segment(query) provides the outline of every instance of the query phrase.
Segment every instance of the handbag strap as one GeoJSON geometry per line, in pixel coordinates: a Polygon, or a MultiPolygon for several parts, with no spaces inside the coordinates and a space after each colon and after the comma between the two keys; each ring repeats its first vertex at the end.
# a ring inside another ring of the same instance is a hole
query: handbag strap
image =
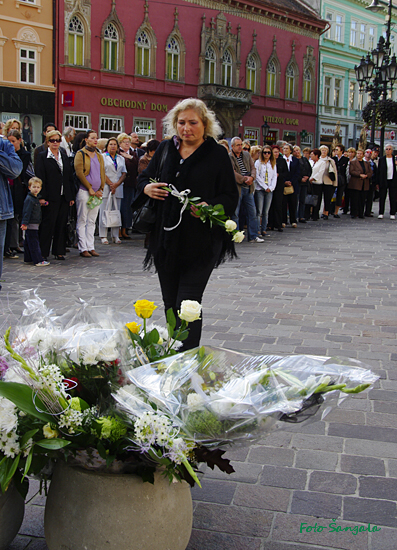
{"type": "Polygon", "coordinates": [[[116,197],[114,196],[116,195],[110,192],[108,196],[108,197],[106,205],[105,210],[118,210],[116,197]]]}
{"type": "Polygon", "coordinates": [[[156,178],[157,181],[160,181],[161,175],[162,170],[169,151],[170,143],[171,140],[169,140],[167,144],[164,147],[160,161],[160,163],[157,171],[156,178]]]}

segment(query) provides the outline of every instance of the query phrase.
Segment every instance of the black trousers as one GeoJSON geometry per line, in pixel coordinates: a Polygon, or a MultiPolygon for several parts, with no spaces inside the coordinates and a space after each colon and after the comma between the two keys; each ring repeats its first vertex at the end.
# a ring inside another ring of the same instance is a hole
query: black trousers
{"type": "MultiPolygon", "coordinates": [[[[194,300],[201,303],[204,291],[221,251],[222,245],[222,241],[214,243],[214,252],[209,262],[204,266],[195,265],[187,268],[182,263],[171,272],[166,270],[155,263],[160,283],[165,310],[165,314],[171,307],[177,319],[177,326],[179,325],[178,320],[178,313],[183,300],[194,300]]],[[[201,319],[188,324],[189,332],[189,336],[183,343],[181,352],[199,346],[202,329],[202,314],[201,319]]]]}
{"type": "Polygon", "coordinates": [[[351,217],[357,217],[364,218],[364,204],[366,191],[360,190],[350,189],[350,199],[351,207],[350,209],[351,217]]]}
{"type": "Polygon", "coordinates": [[[33,262],[34,264],[41,263],[43,259],[41,252],[39,241],[39,231],[32,229],[28,229],[25,231],[24,252],[24,262],[33,262]]]}
{"type": "Polygon", "coordinates": [[[365,216],[370,216],[371,214],[373,203],[376,185],[373,181],[370,184],[369,191],[366,192],[365,203],[365,216]]]}
{"type": "Polygon", "coordinates": [[[387,191],[389,191],[390,212],[391,216],[396,214],[397,191],[397,187],[390,187],[390,180],[387,180],[387,186],[380,186],[379,193],[379,214],[384,215],[386,198],[387,196],[387,191]]]}
{"type": "Polygon", "coordinates": [[[282,214],[283,194],[283,190],[284,186],[278,184],[275,189],[273,193],[272,202],[269,210],[268,219],[268,226],[273,229],[275,228],[280,229],[282,226],[282,214]]]}
{"type": "Polygon", "coordinates": [[[328,212],[330,210],[331,202],[335,189],[333,185],[317,184],[313,184],[313,194],[318,196],[317,205],[313,209],[313,220],[319,220],[319,211],[321,204],[322,198],[324,195],[324,206],[323,210],[328,212]]]}
{"type": "Polygon", "coordinates": [[[296,216],[297,210],[297,195],[294,193],[287,195],[283,195],[282,208],[282,217],[283,223],[287,224],[287,208],[289,212],[289,220],[292,225],[297,222],[296,216]]]}
{"type": "Polygon", "coordinates": [[[42,221],[39,230],[39,238],[41,251],[44,258],[48,257],[50,253],[51,243],[52,241],[52,255],[64,255],[66,252],[66,231],[69,207],[69,205],[63,197],[58,201],[52,201],[46,206],[42,207],[42,221]]]}

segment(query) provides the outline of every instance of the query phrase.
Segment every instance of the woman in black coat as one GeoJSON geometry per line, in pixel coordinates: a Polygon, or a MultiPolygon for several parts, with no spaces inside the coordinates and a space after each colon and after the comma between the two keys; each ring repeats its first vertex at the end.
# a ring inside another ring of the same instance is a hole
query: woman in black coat
{"type": "Polygon", "coordinates": [[[284,187],[285,181],[288,174],[288,167],[285,160],[280,153],[280,149],[277,145],[273,145],[272,148],[274,156],[276,160],[277,176],[277,182],[276,187],[273,193],[272,203],[269,212],[268,224],[271,229],[276,229],[280,232],[282,232],[282,211],[284,187]]]}
{"type": "MultiPolygon", "coordinates": [[[[182,204],[178,199],[162,187],[170,183],[180,192],[190,190],[189,197],[200,197],[200,204],[223,204],[226,215],[232,216],[238,203],[238,192],[231,163],[225,148],[213,139],[221,131],[214,114],[198,99],[190,98],[179,102],[166,117],[165,122],[176,135],[171,139],[161,143],[147,169],[140,174],[138,181],[138,196],[133,205],[134,210],[149,197],[156,199],[157,213],[155,228],[151,233],[145,265],[149,267],[153,261],[159,277],[166,312],[171,307],[176,315],[183,300],[194,300],[200,302],[213,268],[223,261],[227,255],[235,256],[234,245],[229,234],[220,226],[211,227],[207,220],[204,224],[197,215],[194,207],[188,208],[181,214],[182,204]],[[151,178],[160,183],[150,183],[151,178]]],[[[183,350],[198,346],[201,334],[202,319],[189,324],[190,331],[188,339],[184,341],[183,350]]]]}
{"type": "Polygon", "coordinates": [[[74,205],[75,193],[72,171],[69,159],[65,152],[60,148],[61,138],[61,133],[55,130],[46,134],[46,141],[48,148],[37,156],[35,167],[36,176],[41,179],[43,184],[40,196],[40,202],[42,206],[42,220],[39,230],[40,247],[44,259],[48,259],[52,241],[52,253],[57,260],[64,260],[66,251],[65,239],[69,206],[74,205]]]}

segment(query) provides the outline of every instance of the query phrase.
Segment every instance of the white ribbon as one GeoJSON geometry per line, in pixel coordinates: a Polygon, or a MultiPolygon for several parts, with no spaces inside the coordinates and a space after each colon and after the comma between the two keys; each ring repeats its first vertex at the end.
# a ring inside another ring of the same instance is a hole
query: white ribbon
{"type": "Polygon", "coordinates": [[[171,231],[178,227],[182,221],[182,217],[183,213],[188,205],[189,200],[188,196],[192,190],[188,189],[180,192],[171,184],[167,184],[170,190],[172,196],[174,196],[179,199],[180,202],[183,203],[182,206],[180,213],[180,217],[178,222],[175,226],[171,227],[164,227],[165,232],[166,231],[171,231]]]}

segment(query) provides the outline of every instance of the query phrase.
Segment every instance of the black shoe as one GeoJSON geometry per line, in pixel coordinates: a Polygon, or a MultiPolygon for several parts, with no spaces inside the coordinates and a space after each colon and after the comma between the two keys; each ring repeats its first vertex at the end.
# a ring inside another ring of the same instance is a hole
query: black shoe
{"type": "Polygon", "coordinates": [[[299,223],[307,223],[306,220],[307,219],[299,219],[299,223]]]}
{"type": "Polygon", "coordinates": [[[66,258],[62,255],[56,255],[54,256],[55,260],[59,260],[64,261],[65,259],[66,258]]]}
{"type": "Polygon", "coordinates": [[[4,257],[10,259],[18,259],[19,257],[19,256],[10,250],[9,250],[4,253],[4,257]]]}
{"type": "Polygon", "coordinates": [[[283,229],[282,228],[278,228],[278,232],[283,232],[283,229]]]}
{"type": "Polygon", "coordinates": [[[321,217],[325,220],[328,220],[329,219],[328,215],[324,215],[321,217]]]}
{"type": "Polygon", "coordinates": [[[340,216],[338,214],[334,214],[333,217],[339,219],[340,219],[340,216]]]}

